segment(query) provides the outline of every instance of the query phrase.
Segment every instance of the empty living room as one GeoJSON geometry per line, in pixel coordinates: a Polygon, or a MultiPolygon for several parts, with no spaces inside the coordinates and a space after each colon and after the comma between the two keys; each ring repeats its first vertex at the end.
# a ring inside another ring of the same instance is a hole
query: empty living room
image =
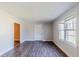
{"type": "Polygon", "coordinates": [[[79,2],[0,2],[0,57],[79,57],[79,2]]]}

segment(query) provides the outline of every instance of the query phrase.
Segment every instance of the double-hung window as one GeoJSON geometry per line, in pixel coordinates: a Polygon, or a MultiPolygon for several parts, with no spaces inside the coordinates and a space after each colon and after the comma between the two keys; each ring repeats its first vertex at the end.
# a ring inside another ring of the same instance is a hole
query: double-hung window
{"type": "Polygon", "coordinates": [[[60,40],[64,40],[71,43],[76,44],[76,18],[74,17],[70,17],[66,19],[65,20],[60,22],[59,25],[59,38],[60,40]]]}

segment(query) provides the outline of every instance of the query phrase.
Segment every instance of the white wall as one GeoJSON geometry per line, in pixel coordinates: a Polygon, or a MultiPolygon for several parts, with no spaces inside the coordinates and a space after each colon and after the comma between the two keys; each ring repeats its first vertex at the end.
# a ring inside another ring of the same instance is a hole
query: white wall
{"type": "Polygon", "coordinates": [[[22,31],[23,31],[22,36],[22,41],[20,42],[29,41],[52,41],[52,31],[51,33],[52,29],[52,24],[48,23],[31,23],[27,21],[26,23],[25,21],[25,26],[23,23],[24,26],[21,27],[23,28],[22,31]]]}
{"type": "Polygon", "coordinates": [[[52,25],[53,27],[52,26],[53,34],[53,42],[59,46],[68,56],[79,56],[79,3],[78,5],[65,13],[54,21],[52,25]],[[76,47],[72,45],[66,41],[63,41],[59,40],[58,29],[58,25],[60,21],[65,19],[65,18],[70,16],[71,15],[75,15],[77,19],[77,36],[76,43],[76,47]]]}
{"type": "Polygon", "coordinates": [[[52,24],[50,23],[44,23],[42,29],[43,27],[43,35],[44,33],[43,37],[44,35],[44,41],[52,41],[52,24]]]}
{"type": "Polygon", "coordinates": [[[43,41],[52,41],[52,32],[51,34],[52,29],[52,25],[49,23],[43,23],[41,24],[34,24],[34,40],[36,40],[40,41],[38,40],[43,41]]]}
{"type": "Polygon", "coordinates": [[[30,21],[26,21],[24,25],[23,23],[22,29],[23,33],[22,34],[22,42],[27,41],[34,41],[34,24],[29,22],[30,21]]]}
{"type": "Polygon", "coordinates": [[[13,20],[17,18],[13,18],[15,17],[8,15],[10,14],[7,14],[2,11],[0,11],[0,53],[6,50],[7,49],[11,48],[12,46],[13,48],[13,43],[12,45],[13,41],[13,31],[12,33],[13,29],[12,26],[13,28],[13,23],[14,21],[13,20]]]}
{"type": "Polygon", "coordinates": [[[39,41],[44,39],[43,36],[44,38],[42,26],[44,25],[41,24],[35,24],[34,27],[34,40],[39,41]]]}
{"type": "Polygon", "coordinates": [[[9,14],[10,14],[0,10],[0,54],[2,54],[8,50],[14,47],[14,24],[16,21],[18,23],[21,25],[21,41],[23,38],[22,35],[24,30],[23,29],[25,28],[23,26],[24,26],[24,23],[15,17],[9,14]],[[23,27],[23,28],[22,28],[23,27]]]}

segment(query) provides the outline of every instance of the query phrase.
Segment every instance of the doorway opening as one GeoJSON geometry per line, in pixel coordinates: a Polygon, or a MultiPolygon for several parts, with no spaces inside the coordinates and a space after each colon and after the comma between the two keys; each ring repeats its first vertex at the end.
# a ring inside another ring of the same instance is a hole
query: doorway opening
{"type": "Polygon", "coordinates": [[[16,46],[20,45],[20,24],[16,23],[14,23],[14,47],[18,47],[16,46]]]}

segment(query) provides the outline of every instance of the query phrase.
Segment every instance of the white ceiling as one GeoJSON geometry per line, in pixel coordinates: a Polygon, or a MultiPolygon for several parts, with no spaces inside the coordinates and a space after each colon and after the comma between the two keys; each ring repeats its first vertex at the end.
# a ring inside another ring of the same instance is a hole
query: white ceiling
{"type": "Polygon", "coordinates": [[[33,2],[13,2],[15,3],[12,2],[8,3],[10,2],[6,3],[2,3],[1,1],[0,5],[0,9],[5,11],[19,18],[24,18],[25,20],[38,21],[50,21],[55,19],[67,10],[73,6],[77,4],[73,2],[35,2],[37,3],[33,2]]]}

